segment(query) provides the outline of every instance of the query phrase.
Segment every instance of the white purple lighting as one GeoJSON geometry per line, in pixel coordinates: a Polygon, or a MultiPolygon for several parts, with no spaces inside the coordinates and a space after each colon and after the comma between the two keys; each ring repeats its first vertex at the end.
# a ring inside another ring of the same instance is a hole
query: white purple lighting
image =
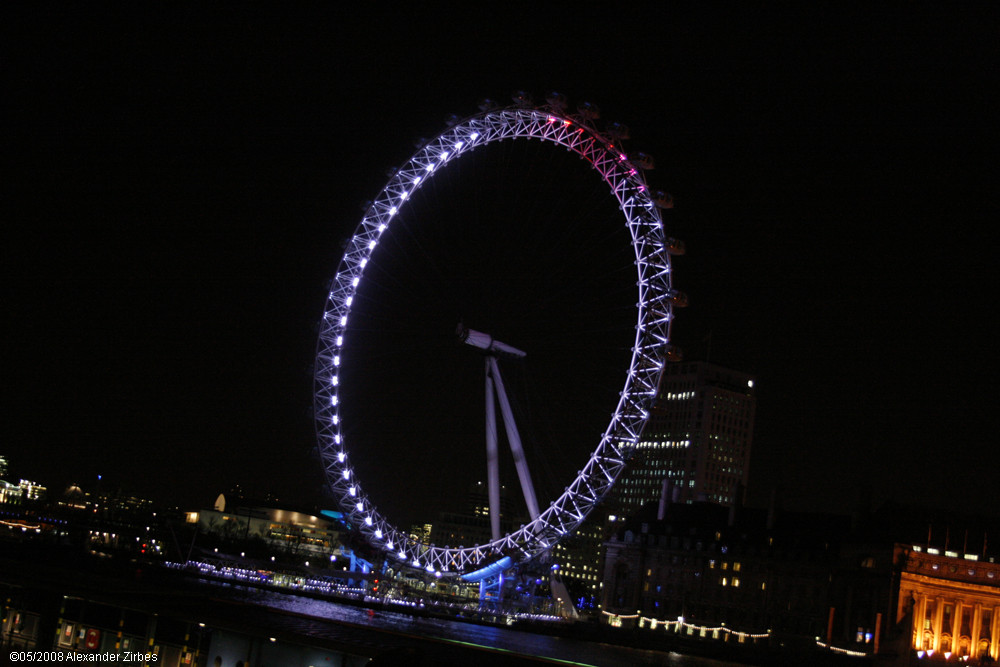
{"type": "MultiPolygon", "coordinates": [[[[327,462],[335,456],[342,462],[327,464],[327,475],[341,496],[341,504],[370,541],[399,555],[399,562],[441,576],[464,572],[482,558],[480,551],[432,547],[412,543],[362,498],[352,470],[347,471],[339,424],[339,405],[339,364],[354,297],[369,261],[384,261],[373,252],[382,232],[424,181],[433,177],[436,168],[464,155],[464,149],[506,140],[539,139],[559,146],[589,162],[600,174],[616,199],[630,233],[637,266],[639,299],[637,332],[622,397],[626,399],[614,413],[587,468],[579,473],[576,484],[581,488],[615,481],[620,451],[637,446],[637,441],[662,365],[660,349],[669,339],[670,307],[649,309],[649,304],[660,304],[669,285],[670,262],[662,246],[662,217],[650,198],[642,174],[612,137],[591,126],[579,125],[556,108],[546,107],[532,109],[490,108],[422,144],[408,162],[391,172],[387,183],[368,208],[346,251],[336,281],[330,286],[325,323],[320,333],[322,346],[317,354],[318,433],[327,462]],[[400,550],[395,550],[388,535],[401,534],[400,550]],[[328,324],[339,321],[339,327],[328,324]]],[[[553,545],[555,535],[570,532],[593,506],[571,486],[535,522],[503,540],[525,540],[528,558],[553,545]]]]}

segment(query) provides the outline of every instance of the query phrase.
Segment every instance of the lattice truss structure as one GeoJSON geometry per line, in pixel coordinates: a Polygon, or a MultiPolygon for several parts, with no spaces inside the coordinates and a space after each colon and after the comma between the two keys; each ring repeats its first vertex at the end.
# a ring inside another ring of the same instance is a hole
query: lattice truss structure
{"type": "Polygon", "coordinates": [[[515,562],[525,562],[549,550],[561,538],[575,529],[610,490],[634,449],[649,414],[664,364],[677,352],[669,342],[673,309],[684,296],[671,287],[671,257],[677,242],[665,236],[660,210],[670,196],[649,191],[644,174],[649,158],[641,154],[630,158],[617,144],[617,134],[598,131],[592,122],[595,115],[585,105],[578,114],[568,114],[560,98],[552,100],[539,108],[523,103],[508,108],[488,108],[455,124],[425,144],[401,167],[393,172],[388,183],[368,208],[347,247],[330,289],[320,328],[314,379],[316,427],[321,458],[329,484],[348,520],[375,546],[404,565],[449,578],[466,575],[508,556],[515,562]],[[586,464],[558,498],[533,521],[491,543],[472,547],[450,548],[418,543],[386,520],[356,478],[343,432],[340,410],[340,392],[351,390],[341,385],[339,372],[348,334],[352,302],[380,240],[414,192],[452,162],[484,145],[508,139],[535,139],[558,144],[591,163],[618,201],[634,247],[638,290],[636,335],[626,382],[608,426],[586,464]]]}

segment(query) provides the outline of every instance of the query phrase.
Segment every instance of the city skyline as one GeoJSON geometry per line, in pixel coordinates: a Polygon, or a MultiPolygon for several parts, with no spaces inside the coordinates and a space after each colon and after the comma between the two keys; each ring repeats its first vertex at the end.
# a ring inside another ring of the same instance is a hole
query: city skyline
{"type": "MultiPolygon", "coordinates": [[[[436,34],[436,17],[421,14],[386,22],[376,13],[344,24],[337,15],[251,16],[216,33],[208,26],[173,31],[185,17],[168,15],[156,28],[139,15],[106,22],[85,14],[26,17],[21,62],[12,91],[18,169],[3,247],[5,325],[2,447],[12,469],[55,489],[50,469],[85,486],[97,477],[188,506],[206,505],[231,486],[319,503],[321,482],[311,419],[311,365],[326,284],[336,270],[342,243],[361,218],[358,205],[382,187],[385,169],[407,158],[414,138],[440,131],[447,113],[471,114],[479,96],[505,100],[517,88],[541,98],[550,87],[602,107],[604,120],[630,124],[633,147],[657,158],[649,183],[675,195],[667,233],[686,241],[689,253],[674,262],[675,281],[692,299],[675,321],[674,338],[691,360],[706,360],[754,375],[758,410],[749,482],[751,503],[764,503],[776,485],[789,505],[849,511],[859,485],[871,486],[875,500],[897,499],[969,511],[996,512],[997,424],[993,403],[991,249],[996,239],[995,167],[989,160],[996,136],[982,95],[994,50],[985,30],[969,17],[927,15],[833,17],[815,9],[776,15],[672,17],[667,11],[640,26],[623,16],[606,27],[646,53],[640,62],[598,40],[591,16],[575,14],[554,34],[544,19],[529,26],[501,19],[489,33],[423,41],[418,34],[436,34]],[[502,45],[519,30],[532,46],[510,54],[502,45]],[[398,60],[419,50],[425,59],[398,60]]],[[[443,453],[420,479],[467,473],[456,486],[485,476],[473,463],[453,470],[443,453]]],[[[391,481],[369,492],[400,508],[409,501],[391,481]]],[[[389,447],[368,465],[406,455],[389,447]]],[[[481,433],[469,426],[474,453],[482,451],[481,433]]],[[[574,235],[590,244],[583,224],[574,235]]]]}

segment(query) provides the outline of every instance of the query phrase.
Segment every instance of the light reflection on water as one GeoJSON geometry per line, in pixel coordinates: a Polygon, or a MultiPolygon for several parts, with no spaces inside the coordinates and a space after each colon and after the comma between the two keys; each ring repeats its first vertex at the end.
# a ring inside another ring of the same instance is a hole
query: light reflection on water
{"type": "Polygon", "coordinates": [[[426,637],[471,643],[528,655],[535,655],[579,662],[584,665],[664,665],[670,667],[741,667],[740,663],[727,662],[669,652],[658,652],[586,642],[574,639],[556,637],[505,628],[437,618],[420,617],[398,612],[380,610],[371,616],[368,609],[324,600],[233,585],[228,587],[230,599],[321,619],[389,630],[426,637]]]}

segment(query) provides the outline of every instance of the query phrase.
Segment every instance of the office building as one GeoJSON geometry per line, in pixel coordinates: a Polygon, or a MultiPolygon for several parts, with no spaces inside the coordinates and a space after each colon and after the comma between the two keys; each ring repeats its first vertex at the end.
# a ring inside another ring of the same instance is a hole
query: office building
{"type": "Polygon", "coordinates": [[[739,496],[747,481],[755,412],[755,389],[753,376],[705,362],[685,362],[666,366],[661,382],[658,397],[632,460],[612,491],[609,512],[622,516],[634,514],[646,503],[659,500],[663,494],[666,479],[672,502],[706,501],[731,506],[742,500],[739,496]]]}

